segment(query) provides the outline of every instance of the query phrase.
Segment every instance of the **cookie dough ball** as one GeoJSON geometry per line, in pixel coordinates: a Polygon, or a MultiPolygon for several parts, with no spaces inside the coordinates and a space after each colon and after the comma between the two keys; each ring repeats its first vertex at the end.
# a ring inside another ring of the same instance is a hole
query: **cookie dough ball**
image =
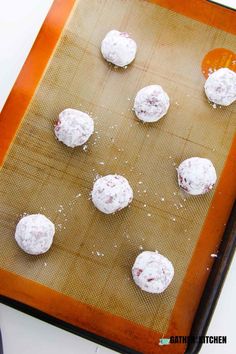
{"type": "Polygon", "coordinates": [[[133,198],[133,191],[126,178],[122,176],[118,175],[107,175],[96,180],[93,187],[92,194],[92,200],[96,208],[102,212],[108,214],[114,213],[128,206],[131,202],[133,198]]]}
{"type": "Polygon", "coordinates": [[[218,105],[227,106],[233,103],[236,99],[236,73],[228,68],[221,68],[210,75],[207,79],[204,86],[206,95],[209,100],[210,101],[218,105]]]}
{"type": "Polygon", "coordinates": [[[92,118],[87,114],[78,110],[69,108],[62,111],[59,115],[59,117],[54,130],[56,136],[58,140],[62,142],[69,147],[73,147],[72,148],[83,145],[90,137],[94,131],[94,122],[92,118]]]}
{"type": "Polygon", "coordinates": [[[112,30],[107,33],[101,44],[101,52],[104,58],[109,62],[115,65],[120,67],[124,67],[131,63],[134,59],[136,54],[137,48],[136,42],[131,38],[127,32],[120,32],[116,30],[112,30]]]}
{"type": "Polygon", "coordinates": [[[137,257],[132,268],[132,273],[134,282],[143,290],[150,293],[161,293],[168,287],[171,282],[174,275],[174,268],[171,262],[165,257],[157,252],[145,251],[140,254],[137,257]]]}
{"type": "Polygon", "coordinates": [[[157,85],[151,85],[143,88],[138,92],[135,98],[134,105],[134,110],[137,117],[144,122],[156,122],[166,114],[169,108],[170,103],[168,94],[163,90],[161,86],[157,85]]]}
{"type": "Polygon", "coordinates": [[[48,251],[52,244],[55,231],[55,226],[48,218],[41,214],[34,214],[23,217],[19,222],[16,227],[15,235],[15,239],[20,248],[27,253],[33,255],[38,255],[44,253],[48,251]]]}
{"type": "Polygon", "coordinates": [[[216,182],[217,177],[215,168],[210,160],[205,158],[195,157],[187,159],[182,162],[177,169],[178,179],[179,186],[188,193],[192,195],[199,195],[204,194],[208,192],[212,189],[216,182]]]}

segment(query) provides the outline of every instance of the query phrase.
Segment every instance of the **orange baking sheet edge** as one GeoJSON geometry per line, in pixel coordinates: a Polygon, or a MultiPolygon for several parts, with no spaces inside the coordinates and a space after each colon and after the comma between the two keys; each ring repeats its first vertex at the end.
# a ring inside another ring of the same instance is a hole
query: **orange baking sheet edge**
{"type": "Polygon", "coordinates": [[[62,31],[74,4],[76,0],[54,0],[52,5],[29,54],[14,85],[8,98],[0,114],[0,167],[2,166],[7,154],[9,148],[15,136],[25,112],[41,78],[51,56],[62,31]]]}
{"type": "Polygon", "coordinates": [[[174,0],[147,0],[149,1],[176,12],[206,24],[236,35],[236,11],[224,7],[210,2],[206,0],[180,0],[182,1],[174,0]]]}

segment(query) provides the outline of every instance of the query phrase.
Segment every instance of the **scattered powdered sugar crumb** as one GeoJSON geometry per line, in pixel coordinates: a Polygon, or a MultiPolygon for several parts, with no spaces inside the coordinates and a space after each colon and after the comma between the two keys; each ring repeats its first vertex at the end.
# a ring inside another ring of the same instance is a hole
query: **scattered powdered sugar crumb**
{"type": "Polygon", "coordinates": [[[79,198],[81,195],[81,193],[78,193],[75,197],[75,198],[79,198]]]}
{"type": "Polygon", "coordinates": [[[88,149],[88,145],[84,145],[83,147],[83,151],[85,151],[85,153],[88,149]]]}
{"type": "Polygon", "coordinates": [[[166,200],[165,199],[164,197],[160,197],[162,198],[160,199],[162,202],[166,200]]]}
{"type": "Polygon", "coordinates": [[[150,217],[151,215],[151,213],[149,213],[146,215],[150,217]]]}
{"type": "Polygon", "coordinates": [[[97,251],[96,250],[96,255],[99,256],[103,257],[104,255],[104,253],[97,251]]]}
{"type": "Polygon", "coordinates": [[[143,246],[141,244],[139,247],[140,250],[143,250],[143,246]]]}
{"type": "Polygon", "coordinates": [[[128,239],[129,239],[129,235],[126,233],[124,233],[124,236],[128,239]]]}
{"type": "Polygon", "coordinates": [[[62,224],[57,224],[56,227],[57,230],[60,231],[62,230],[62,224]]]}
{"type": "Polygon", "coordinates": [[[58,211],[60,214],[64,209],[63,205],[60,205],[58,211]]]}
{"type": "Polygon", "coordinates": [[[45,268],[47,265],[47,263],[45,261],[44,264],[45,268]]]}
{"type": "Polygon", "coordinates": [[[102,162],[99,162],[100,165],[104,165],[106,163],[102,162]]]}

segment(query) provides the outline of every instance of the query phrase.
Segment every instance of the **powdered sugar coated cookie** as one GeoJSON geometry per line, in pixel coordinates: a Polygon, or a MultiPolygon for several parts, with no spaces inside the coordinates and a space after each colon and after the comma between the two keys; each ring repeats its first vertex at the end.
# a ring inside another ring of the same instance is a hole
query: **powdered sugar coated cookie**
{"type": "Polygon", "coordinates": [[[104,58],[109,62],[115,65],[120,67],[124,67],[131,63],[134,59],[136,54],[137,48],[136,42],[131,38],[127,32],[121,32],[116,30],[112,30],[107,33],[101,44],[101,52],[104,58]]]}
{"type": "Polygon", "coordinates": [[[27,253],[33,255],[38,255],[44,253],[48,251],[52,244],[55,231],[55,227],[53,223],[45,216],[41,214],[31,214],[33,215],[24,216],[18,223],[16,227],[15,234],[15,239],[20,248],[27,253]]]}
{"type": "Polygon", "coordinates": [[[134,282],[143,290],[150,293],[161,293],[168,287],[171,282],[174,275],[174,268],[171,262],[165,257],[157,252],[148,251],[144,251],[138,255],[136,259],[132,268],[132,273],[134,282]]]}
{"type": "Polygon", "coordinates": [[[94,131],[94,122],[92,118],[87,114],[78,110],[69,108],[62,111],[59,115],[59,117],[54,130],[56,136],[58,140],[62,142],[69,147],[73,147],[72,148],[83,145],[90,137],[94,131]]]}
{"type": "Polygon", "coordinates": [[[157,85],[151,85],[143,88],[138,92],[135,98],[134,103],[134,110],[137,117],[144,122],[156,122],[166,114],[169,108],[170,103],[168,94],[163,90],[161,86],[157,85]]]}
{"type": "Polygon", "coordinates": [[[204,86],[206,95],[209,100],[210,101],[218,105],[227,106],[233,103],[236,99],[236,73],[228,68],[221,68],[209,75],[206,81],[204,86]]]}
{"type": "Polygon", "coordinates": [[[109,214],[114,213],[128,206],[131,202],[133,198],[133,191],[126,178],[122,176],[118,175],[108,175],[98,179],[94,184],[92,192],[92,200],[96,208],[104,213],[109,214]]]}
{"type": "Polygon", "coordinates": [[[212,189],[216,182],[217,177],[215,168],[210,160],[205,158],[195,157],[187,159],[182,162],[177,169],[178,179],[179,186],[188,193],[192,195],[199,195],[204,194],[208,192],[212,189]]]}

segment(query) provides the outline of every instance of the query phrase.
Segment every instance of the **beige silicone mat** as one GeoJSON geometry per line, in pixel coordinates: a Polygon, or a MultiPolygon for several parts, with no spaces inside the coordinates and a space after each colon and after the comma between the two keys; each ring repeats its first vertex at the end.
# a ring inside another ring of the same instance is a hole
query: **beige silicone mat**
{"type": "Polygon", "coordinates": [[[211,158],[220,176],[235,129],[235,106],[214,109],[207,101],[203,92],[204,78],[200,71],[201,60],[210,49],[222,47],[236,51],[235,39],[232,35],[187,18],[148,2],[137,0],[79,0],[30,106],[0,174],[0,229],[2,250],[0,258],[0,266],[72,297],[160,332],[165,332],[179,290],[209,207],[213,194],[197,197],[186,198],[178,189],[175,168],[183,159],[194,156],[211,158]],[[142,250],[158,250],[173,262],[175,269],[175,277],[169,288],[162,294],[155,296],[140,291],[132,281],[130,271],[135,258],[142,250]],[[90,193],[95,176],[118,172],[127,177],[134,190],[134,200],[130,208],[109,216],[96,211],[90,200],[90,193]],[[15,225],[23,213],[39,213],[43,213],[55,223],[57,230],[53,246],[47,254],[35,257],[24,254],[17,246],[14,240],[15,225]],[[84,148],[69,149],[55,139],[52,126],[60,111],[68,107],[72,107],[91,113],[95,120],[96,132],[84,148]],[[145,125],[135,120],[132,110],[133,99],[138,89],[150,84],[161,84],[170,96],[171,105],[167,116],[156,124],[145,125]],[[104,61],[100,54],[100,43],[106,32],[114,28],[131,33],[139,46],[136,61],[126,69],[116,69],[104,61]]]}

